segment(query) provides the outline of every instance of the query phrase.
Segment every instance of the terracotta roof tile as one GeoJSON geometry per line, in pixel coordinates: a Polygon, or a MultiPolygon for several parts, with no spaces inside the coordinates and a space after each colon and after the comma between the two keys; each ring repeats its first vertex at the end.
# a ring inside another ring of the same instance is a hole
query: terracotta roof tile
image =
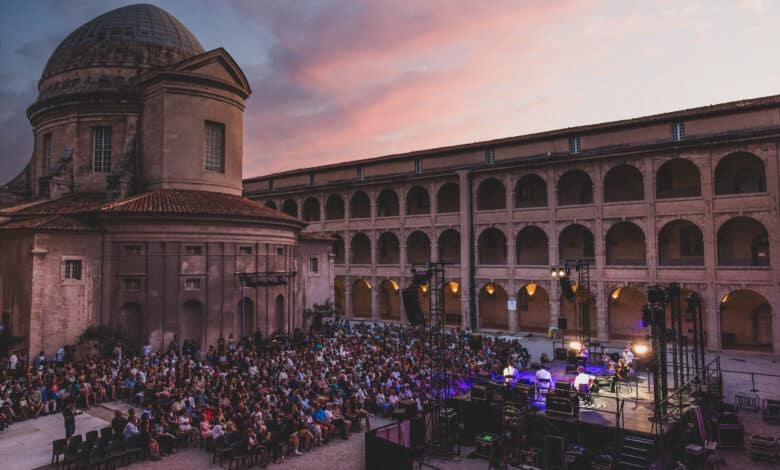
{"type": "Polygon", "coordinates": [[[0,211],[0,216],[25,216],[48,215],[60,215],[91,212],[97,212],[105,202],[105,196],[101,194],[89,193],[69,195],[58,199],[48,200],[50,199],[29,202],[5,208],[0,211]]]}
{"type": "Polygon", "coordinates": [[[99,226],[92,224],[73,216],[40,216],[31,218],[24,218],[17,220],[13,220],[8,223],[0,225],[0,230],[6,231],[11,230],[55,231],[96,231],[100,230],[99,226]]]}

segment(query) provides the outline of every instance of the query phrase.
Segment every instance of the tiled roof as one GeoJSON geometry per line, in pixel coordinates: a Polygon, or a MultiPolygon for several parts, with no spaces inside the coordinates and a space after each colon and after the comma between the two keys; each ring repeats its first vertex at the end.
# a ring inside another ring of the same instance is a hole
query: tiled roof
{"type": "Polygon", "coordinates": [[[103,194],[91,193],[79,193],[52,200],[47,199],[29,202],[5,208],[0,210],[0,216],[24,216],[47,215],[59,215],[92,212],[97,212],[105,202],[105,197],[103,194]]]}
{"type": "Polygon", "coordinates": [[[91,224],[74,216],[39,216],[41,217],[24,218],[0,225],[0,230],[22,230],[45,231],[100,231],[98,224],[91,224]]]}
{"type": "Polygon", "coordinates": [[[101,211],[106,214],[170,214],[245,217],[291,222],[301,226],[306,224],[293,217],[243,197],[213,192],[177,190],[159,190],[133,196],[129,198],[109,203],[103,206],[101,211]]]}
{"type": "Polygon", "coordinates": [[[337,239],[330,235],[325,234],[321,233],[307,232],[300,232],[298,236],[299,239],[303,240],[326,241],[334,241],[337,239]]]}

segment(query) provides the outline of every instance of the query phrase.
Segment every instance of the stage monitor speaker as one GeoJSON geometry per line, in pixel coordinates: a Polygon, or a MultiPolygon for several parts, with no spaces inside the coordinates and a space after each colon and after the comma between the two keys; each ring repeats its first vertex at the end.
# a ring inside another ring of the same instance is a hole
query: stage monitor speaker
{"type": "Polygon", "coordinates": [[[764,414],[764,418],[768,423],[773,424],[780,424],[780,401],[776,400],[767,400],[765,405],[764,414]]]}
{"type": "Polygon", "coordinates": [[[559,318],[558,321],[558,329],[561,330],[566,330],[568,325],[566,324],[568,323],[567,318],[559,318]]]}
{"type": "Polygon", "coordinates": [[[472,386],[471,391],[471,399],[475,401],[487,401],[487,387],[485,384],[477,383],[472,386]]]}
{"type": "Polygon", "coordinates": [[[482,338],[481,334],[479,334],[471,333],[469,337],[470,344],[469,345],[472,351],[480,351],[482,348],[482,338]]]}
{"type": "Polygon", "coordinates": [[[496,403],[503,403],[505,400],[505,394],[507,390],[507,386],[503,382],[499,382],[491,381],[488,385],[488,401],[496,403]]]}
{"type": "Polygon", "coordinates": [[[744,429],[742,424],[718,424],[718,439],[720,448],[739,448],[743,447],[744,441],[744,429]]]}
{"type": "Polygon", "coordinates": [[[567,392],[572,390],[572,386],[571,383],[564,380],[560,380],[555,383],[555,390],[566,391],[568,391],[567,392]]]}
{"type": "Polygon", "coordinates": [[[425,323],[425,318],[420,305],[418,293],[418,289],[415,287],[411,288],[403,289],[402,296],[405,310],[410,323],[413,325],[421,325],[425,323]]]}
{"type": "Polygon", "coordinates": [[[545,467],[549,469],[561,469],[565,468],[565,441],[564,437],[548,435],[545,440],[545,467]]]}

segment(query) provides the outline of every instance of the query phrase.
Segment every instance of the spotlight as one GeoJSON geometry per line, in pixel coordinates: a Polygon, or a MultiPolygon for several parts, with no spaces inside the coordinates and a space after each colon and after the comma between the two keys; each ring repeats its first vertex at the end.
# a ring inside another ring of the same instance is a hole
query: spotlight
{"type": "Polygon", "coordinates": [[[552,267],[554,268],[551,268],[551,277],[554,278],[558,278],[558,270],[556,267],[552,267]]]}
{"type": "Polygon", "coordinates": [[[568,345],[569,349],[579,352],[583,349],[583,346],[581,342],[574,340],[576,341],[570,341],[568,345]]]}
{"type": "Polygon", "coordinates": [[[558,277],[563,278],[567,276],[567,274],[566,270],[562,267],[558,269],[558,277]]]}
{"type": "Polygon", "coordinates": [[[452,281],[448,283],[450,289],[453,294],[457,294],[460,286],[458,282],[454,281],[452,281]]]}
{"type": "Polygon", "coordinates": [[[488,295],[493,295],[495,292],[495,285],[491,283],[487,285],[486,284],[485,291],[486,291],[488,295]]]}
{"type": "Polygon", "coordinates": [[[645,344],[634,344],[632,347],[633,352],[638,356],[643,356],[645,355],[649,352],[650,348],[645,344]]]}
{"type": "Polygon", "coordinates": [[[612,292],[611,297],[614,300],[618,300],[618,299],[620,296],[622,288],[617,288],[612,292]]]}
{"type": "Polygon", "coordinates": [[[533,297],[535,293],[537,288],[537,284],[535,283],[528,283],[525,288],[527,293],[529,297],[533,297]]]}
{"type": "Polygon", "coordinates": [[[392,287],[396,293],[399,289],[399,286],[397,282],[396,281],[391,279],[390,281],[389,281],[392,287]]]}

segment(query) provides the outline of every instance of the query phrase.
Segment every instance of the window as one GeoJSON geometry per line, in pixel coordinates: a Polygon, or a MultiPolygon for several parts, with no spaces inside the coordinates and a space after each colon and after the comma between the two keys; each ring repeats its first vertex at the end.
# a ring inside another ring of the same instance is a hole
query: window
{"type": "Polygon", "coordinates": [[[202,248],[199,246],[186,246],[185,249],[185,254],[189,256],[200,256],[202,253],[202,248]]]}
{"type": "Polygon", "coordinates": [[[48,133],[43,136],[43,163],[44,167],[43,170],[43,174],[46,175],[50,174],[52,162],[52,133],[48,133]]]}
{"type": "Polygon", "coordinates": [[[581,150],[581,146],[580,139],[579,137],[572,137],[570,138],[569,139],[569,153],[572,154],[579,154],[581,150]]]}
{"type": "Polygon", "coordinates": [[[685,129],[684,122],[676,122],[678,123],[673,123],[671,129],[671,133],[672,141],[681,141],[685,139],[685,129]]]}
{"type": "Polygon", "coordinates": [[[240,246],[239,249],[239,253],[242,255],[251,255],[253,251],[251,246],[240,246]]]}
{"type": "Polygon", "coordinates": [[[65,260],[65,279],[81,280],[82,276],[82,264],[81,260],[65,260]]]}
{"type": "Polygon", "coordinates": [[[201,280],[198,278],[189,278],[184,280],[184,289],[187,290],[200,290],[201,286],[201,280]]]}
{"type": "Polygon", "coordinates": [[[93,172],[102,172],[106,173],[111,171],[111,153],[112,149],[111,136],[112,131],[110,127],[97,127],[92,129],[93,139],[93,172]]]}
{"type": "Polygon", "coordinates": [[[415,159],[415,174],[421,174],[423,170],[422,160],[420,159],[415,159]]]}
{"type": "Polygon", "coordinates": [[[123,280],[124,288],[124,289],[128,291],[136,291],[140,290],[141,284],[141,283],[140,279],[136,278],[128,278],[123,280]]]}
{"type": "Polygon", "coordinates": [[[140,245],[126,245],[124,248],[124,252],[126,256],[140,256],[142,253],[142,249],[140,245]]]}
{"type": "Polygon", "coordinates": [[[309,259],[309,269],[310,273],[317,273],[319,272],[318,259],[317,257],[313,257],[309,259]]]}
{"type": "Polygon", "coordinates": [[[489,148],[485,150],[485,160],[488,165],[492,165],[496,163],[495,154],[495,149],[491,148],[489,148]]]}
{"type": "Polygon", "coordinates": [[[280,247],[276,247],[276,255],[279,256],[284,256],[284,247],[278,246],[280,247]]]}
{"type": "Polygon", "coordinates": [[[219,123],[207,121],[205,124],[205,139],[204,162],[204,167],[206,171],[210,171],[224,173],[224,152],[225,130],[224,125],[219,123]]]}
{"type": "Polygon", "coordinates": [[[680,228],[680,257],[703,257],[703,241],[697,227],[693,226],[686,226],[680,228]]]}
{"type": "Polygon", "coordinates": [[[364,170],[362,166],[358,166],[357,169],[357,174],[356,176],[358,180],[363,180],[364,178],[364,170]]]}

